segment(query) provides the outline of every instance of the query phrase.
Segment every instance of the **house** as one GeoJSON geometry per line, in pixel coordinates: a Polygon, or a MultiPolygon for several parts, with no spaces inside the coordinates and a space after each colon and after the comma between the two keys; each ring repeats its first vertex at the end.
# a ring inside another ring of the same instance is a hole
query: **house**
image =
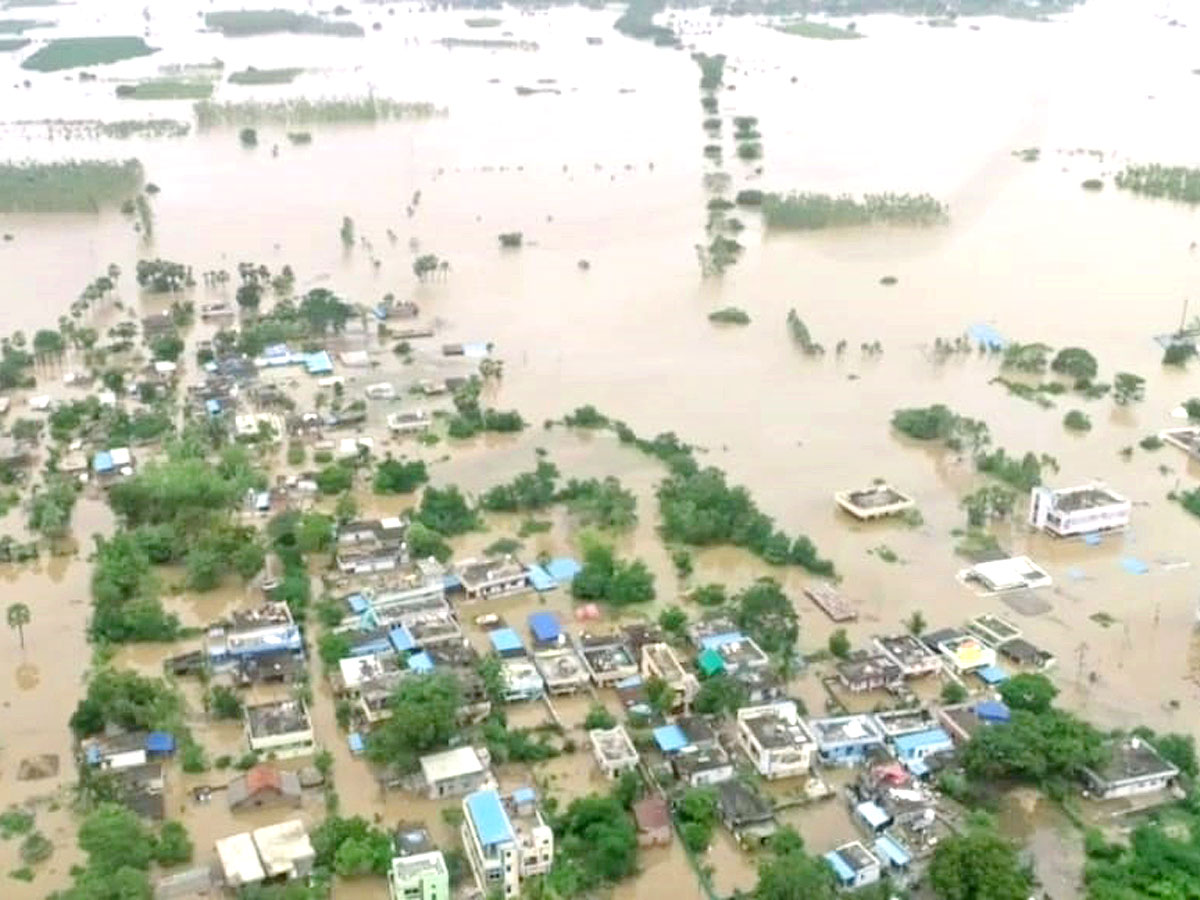
{"type": "Polygon", "coordinates": [[[632,810],[637,828],[639,847],[667,846],[672,842],[673,832],[669,809],[666,799],[658,794],[649,794],[634,805],[632,810]]]}
{"type": "Polygon", "coordinates": [[[501,672],[505,688],[505,700],[510,703],[534,700],[541,698],[545,691],[545,684],[541,675],[533,661],[523,658],[502,658],[501,663],[501,672]]]}
{"type": "Polygon", "coordinates": [[[624,727],[619,724],[610,729],[592,729],[587,732],[594,757],[599,768],[608,779],[616,779],[622,772],[636,770],[639,760],[638,753],[624,727]]]}
{"type": "Polygon", "coordinates": [[[891,745],[898,760],[906,765],[915,762],[925,762],[929,757],[953,752],[954,744],[949,734],[943,728],[931,728],[931,729],[899,735],[891,740],[891,745]]]}
{"type": "Polygon", "coordinates": [[[909,871],[913,858],[911,851],[893,834],[885,832],[876,837],[873,846],[874,854],[886,871],[894,877],[901,877],[909,871]]]}
{"type": "Polygon", "coordinates": [[[428,430],[432,423],[432,417],[424,410],[419,409],[406,412],[393,412],[388,414],[386,421],[389,431],[398,435],[423,433],[428,430]]]}
{"type": "Polygon", "coordinates": [[[583,659],[593,683],[598,687],[610,686],[638,674],[639,668],[634,656],[622,636],[618,634],[606,634],[592,635],[584,633],[577,638],[576,647],[583,659]]]}
{"type": "Polygon", "coordinates": [[[927,709],[920,707],[889,710],[874,714],[874,719],[888,742],[902,735],[925,731],[938,727],[938,718],[927,709]]]}
{"type": "Polygon", "coordinates": [[[519,896],[522,879],[548,871],[553,864],[554,850],[553,831],[544,821],[527,793],[506,803],[495,790],[474,792],[463,799],[462,843],[478,889],[489,896],[495,892],[506,898],[519,896]]]}
{"type": "Polygon", "coordinates": [[[1189,426],[1185,427],[1165,430],[1158,433],[1158,437],[1163,441],[1181,449],[1191,457],[1200,458],[1200,426],[1189,426]]]}
{"type": "Polygon", "coordinates": [[[850,692],[857,693],[897,687],[903,679],[902,668],[884,653],[873,655],[862,655],[839,662],[836,667],[838,679],[850,692]]]}
{"type": "Polygon", "coordinates": [[[778,830],[772,804],[743,782],[735,780],[721,782],[717,789],[718,812],[724,825],[742,846],[760,845],[778,830]]]}
{"type": "Polygon", "coordinates": [[[494,783],[490,770],[490,756],[485,748],[465,746],[420,757],[420,765],[427,794],[432,799],[464,795],[484,789],[494,783]]]}
{"type": "Polygon", "coordinates": [[[737,631],[726,631],[720,633],[707,635],[700,638],[699,643],[701,650],[698,662],[703,673],[708,676],[720,673],[735,674],[744,669],[758,669],[767,667],[769,660],[767,656],[752,639],[737,631]]]}
{"type": "Polygon", "coordinates": [[[770,669],[760,668],[738,670],[732,677],[744,690],[746,702],[751,705],[759,705],[769,703],[784,698],[786,691],[786,684],[780,676],[770,669]]]}
{"type": "Polygon", "coordinates": [[[226,795],[229,809],[234,812],[276,805],[298,807],[302,804],[302,791],[299,778],[295,772],[285,771],[266,764],[258,764],[228,784],[226,795]]]}
{"type": "Polygon", "coordinates": [[[136,731],[102,735],[86,739],[81,744],[81,750],[84,761],[90,766],[106,770],[118,770],[147,764],[148,758],[146,747],[148,732],[136,731]]]}
{"type": "Polygon", "coordinates": [[[1027,556],[982,562],[959,572],[959,579],[964,582],[979,583],[987,592],[996,593],[1024,589],[1031,589],[1049,586],[1052,582],[1050,575],[1027,556]]]}
{"type": "Polygon", "coordinates": [[[125,447],[119,447],[97,452],[92,459],[92,470],[98,477],[105,478],[121,475],[131,475],[134,469],[134,461],[130,450],[125,447]]]}
{"type": "Polygon", "coordinates": [[[448,870],[443,854],[438,850],[393,858],[388,871],[388,888],[390,900],[450,900],[451,896],[448,870]]]}
{"type": "Polygon", "coordinates": [[[263,881],[266,876],[251,834],[244,832],[217,840],[215,846],[225,885],[229,888],[235,890],[244,886],[257,884],[263,881]]]}
{"type": "Polygon", "coordinates": [[[414,822],[401,822],[396,825],[393,835],[394,854],[399,857],[404,857],[427,853],[437,848],[429,831],[423,824],[414,822]]]}
{"type": "Polygon", "coordinates": [[[885,809],[873,800],[866,800],[855,805],[853,811],[855,822],[870,836],[876,836],[893,825],[893,820],[885,809]]]}
{"type": "Polygon", "coordinates": [[[876,637],[873,642],[880,652],[889,658],[899,667],[904,678],[914,678],[937,673],[942,667],[941,659],[937,653],[926,646],[923,642],[913,635],[904,634],[894,636],[876,637]]]}
{"type": "Polygon", "coordinates": [[[860,841],[853,841],[825,854],[824,858],[834,871],[837,880],[845,888],[854,889],[878,882],[882,873],[879,861],[860,841]]]}
{"type": "Polygon", "coordinates": [[[648,643],[641,647],[641,674],[644,679],[658,678],[665,682],[672,691],[674,699],[672,709],[682,707],[686,709],[699,691],[699,684],[695,676],[685,670],[671,647],[665,643],[648,643]]]}
{"type": "Polygon", "coordinates": [[[761,775],[768,780],[806,775],[811,767],[813,754],[816,748],[815,741],[799,716],[794,701],[781,701],[773,704],[742,708],[737,711],[737,742],[761,775]]]}
{"type": "Polygon", "coordinates": [[[403,520],[398,517],[387,517],[382,519],[359,520],[341,525],[337,531],[335,559],[338,568],[343,574],[364,575],[398,570],[407,560],[407,547],[405,543],[407,528],[403,520]]]}
{"type": "Polygon", "coordinates": [[[861,490],[839,492],[834,495],[837,505],[856,519],[864,521],[899,515],[915,507],[915,500],[886,484],[880,483],[861,490]]]}
{"type": "Polygon", "coordinates": [[[256,684],[285,684],[300,680],[307,674],[303,656],[289,649],[252,655],[242,655],[237,660],[237,669],[231,674],[238,686],[247,687],[256,684]]]}
{"type": "Polygon", "coordinates": [[[1142,738],[1131,737],[1112,743],[1107,763],[1095,768],[1084,768],[1083,773],[1085,781],[1093,795],[1103,800],[1146,794],[1164,790],[1170,786],[1179,775],[1179,769],[1162,758],[1154,746],[1142,738]]]}
{"type": "Polygon", "coordinates": [[[963,674],[995,665],[996,659],[996,651],[973,636],[962,636],[941,642],[938,646],[938,650],[952,671],[959,674],[963,674]]]}
{"type": "Polygon", "coordinates": [[[252,657],[283,653],[290,653],[299,659],[303,659],[303,643],[299,628],[294,622],[287,604],[280,602],[268,602],[258,607],[233,613],[228,622],[210,627],[205,636],[205,649],[210,669],[217,672],[237,669],[242,660],[252,657]]]}
{"type": "Polygon", "coordinates": [[[1058,489],[1038,486],[1031,489],[1028,522],[1032,527],[1057,537],[1069,537],[1125,529],[1131,521],[1132,504],[1128,499],[1097,482],[1072,488],[1058,489]]]}
{"type": "Polygon", "coordinates": [[[1036,646],[1026,639],[1019,637],[1004,642],[996,648],[999,655],[1019,666],[1027,667],[1043,671],[1053,668],[1057,661],[1056,657],[1051,653],[1036,646]]]}
{"type": "Polygon", "coordinates": [[[1002,723],[1010,720],[1011,714],[1007,706],[999,701],[983,701],[978,703],[970,703],[947,706],[939,709],[937,714],[939,722],[957,744],[966,743],[979,728],[995,723],[1002,723]]]}
{"type": "Polygon", "coordinates": [[[569,645],[555,649],[548,649],[535,652],[533,658],[534,664],[548,691],[553,695],[573,694],[587,688],[589,677],[583,662],[569,645]]]}
{"type": "Polygon", "coordinates": [[[283,419],[280,415],[272,413],[255,413],[234,416],[235,434],[238,440],[245,441],[254,441],[262,438],[271,443],[279,443],[286,431],[283,419]]]}
{"type": "Polygon", "coordinates": [[[821,761],[829,765],[837,766],[862,764],[871,755],[881,752],[884,746],[883,733],[869,715],[849,715],[847,716],[809,719],[807,723],[810,731],[815,737],[821,761]]]}
{"type": "Polygon", "coordinates": [[[566,643],[566,639],[562,632],[561,623],[558,616],[553,611],[543,610],[529,614],[527,622],[535,648],[555,648],[560,647],[566,643]]]}
{"type": "Polygon", "coordinates": [[[804,588],[804,594],[835,623],[857,620],[858,615],[854,607],[830,584],[818,584],[804,588]]]}
{"type": "Polygon", "coordinates": [[[315,748],[315,738],[310,718],[303,702],[299,700],[284,700],[245,707],[246,729],[250,749],[261,754],[278,759],[286,759],[313,754],[315,748]]]}
{"type": "Polygon", "coordinates": [[[529,588],[528,576],[525,567],[512,556],[506,556],[501,560],[465,560],[454,567],[466,599],[470,601],[500,597],[522,592],[529,588]]]}
{"type": "Polygon", "coordinates": [[[733,778],[735,773],[734,766],[727,752],[718,744],[707,746],[699,746],[691,744],[670,756],[670,764],[676,777],[691,787],[700,787],[718,784],[733,778]]]}
{"type": "Polygon", "coordinates": [[[251,834],[267,880],[293,880],[307,878],[312,870],[315,854],[303,821],[295,819],[257,829],[251,834]]]}
{"type": "Polygon", "coordinates": [[[121,803],[143,817],[157,821],[165,819],[165,769],[161,762],[148,762],[141,765],[130,766],[111,770],[121,803]]]}
{"type": "Polygon", "coordinates": [[[1021,631],[1016,625],[1001,617],[993,614],[984,614],[971,619],[967,624],[967,629],[990,647],[995,648],[1006,641],[1021,637],[1021,631]]]}

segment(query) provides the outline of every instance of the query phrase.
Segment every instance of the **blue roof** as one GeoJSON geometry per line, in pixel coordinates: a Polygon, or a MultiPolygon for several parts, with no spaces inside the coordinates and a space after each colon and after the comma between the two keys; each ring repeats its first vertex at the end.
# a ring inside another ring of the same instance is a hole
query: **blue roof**
{"type": "Polygon", "coordinates": [[[529,615],[528,622],[531,632],[536,640],[543,643],[555,641],[561,636],[561,627],[557,615],[548,611],[539,611],[529,615]]]}
{"type": "Polygon", "coordinates": [[[639,675],[632,675],[621,680],[615,684],[615,688],[620,689],[627,689],[640,687],[643,683],[642,677],[639,675]]]}
{"type": "Polygon", "coordinates": [[[545,567],[550,576],[560,583],[569,582],[582,570],[582,566],[575,560],[569,557],[559,557],[551,560],[545,567]]]}
{"type": "Polygon", "coordinates": [[[702,649],[716,649],[727,644],[744,641],[746,637],[740,632],[734,631],[709,636],[702,638],[700,642],[702,649]]]}
{"type": "Polygon", "coordinates": [[[513,839],[512,826],[496,791],[489,790],[477,792],[467,796],[466,801],[467,811],[481,844],[485,846],[491,846],[513,839]]]}
{"type": "Polygon", "coordinates": [[[919,749],[932,747],[947,746],[951,745],[952,741],[948,733],[941,728],[933,728],[926,730],[898,736],[893,741],[897,754],[902,756],[919,749]]]}
{"type": "Polygon", "coordinates": [[[887,825],[892,820],[886,811],[877,804],[871,801],[858,804],[855,808],[856,813],[873,829],[878,829],[887,825]]]}
{"type": "Polygon", "coordinates": [[[327,374],[333,372],[333,364],[328,352],[323,350],[313,353],[305,354],[304,358],[304,362],[307,372],[314,375],[327,374]]]}
{"type": "Polygon", "coordinates": [[[352,753],[357,754],[361,754],[364,750],[364,742],[362,736],[357,732],[353,732],[348,735],[348,746],[352,753]]]}
{"type": "Polygon", "coordinates": [[[526,571],[531,584],[535,591],[544,592],[555,589],[558,585],[554,578],[541,566],[536,564],[527,566],[526,571]]]}
{"type": "Polygon", "coordinates": [[[822,857],[833,869],[840,882],[849,883],[853,881],[855,877],[854,871],[842,858],[836,851],[830,851],[822,857]]]}
{"type": "Polygon", "coordinates": [[[114,466],[111,454],[107,451],[100,451],[94,455],[92,463],[93,468],[96,472],[105,473],[113,470],[114,466]]]}
{"type": "Polygon", "coordinates": [[[218,415],[221,411],[221,406],[220,401],[214,398],[211,398],[206,401],[206,406],[207,412],[211,415],[218,415]]]}
{"type": "Polygon", "coordinates": [[[993,327],[984,323],[978,323],[970,326],[967,331],[968,336],[978,344],[983,344],[987,346],[1002,349],[1008,344],[1007,340],[993,327]]]}
{"type": "Polygon", "coordinates": [[[681,728],[677,725],[673,724],[659,727],[654,730],[654,738],[658,746],[663,753],[674,753],[688,746],[690,742],[681,728]]]}
{"type": "Polygon", "coordinates": [[[369,605],[365,597],[360,593],[354,593],[347,596],[345,599],[352,612],[357,613],[361,613],[367,610],[369,605]]]}
{"type": "Polygon", "coordinates": [[[502,654],[523,650],[523,644],[518,634],[512,628],[500,628],[489,633],[490,641],[495,651],[502,654]]]}
{"type": "Polygon", "coordinates": [[[431,656],[424,650],[409,657],[407,661],[408,668],[414,672],[423,673],[431,672],[435,668],[435,664],[431,656]]]}
{"type": "Polygon", "coordinates": [[[907,866],[912,860],[911,853],[901,844],[889,835],[885,834],[878,837],[875,842],[874,849],[883,857],[894,866],[901,867],[907,866]]]}
{"type": "Polygon", "coordinates": [[[401,625],[391,629],[389,633],[389,640],[396,651],[402,653],[416,648],[416,642],[413,636],[406,626],[401,625]]]}
{"type": "Polygon", "coordinates": [[[523,805],[527,803],[534,803],[536,800],[536,793],[534,789],[529,787],[523,787],[517,789],[512,792],[512,799],[516,804],[523,805]]]}
{"type": "Polygon", "coordinates": [[[290,355],[290,350],[286,344],[281,343],[268,346],[263,350],[263,355],[268,358],[276,358],[290,355]]]}
{"type": "Polygon", "coordinates": [[[386,638],[382,637],[377,637],[353,645],[350,650],[350,656],[355,657],[388,652],[392,650],[391,642],[386,638]]]}
{"type": "Polygon", "coordinates": [[[989,665],[977,670],[976,673],[984,682],[990,685],[995,685],[1007,680],[1009,676],[1005,670],[999,666],[995,665],[989,665]]]}
{"type": "Polygon", "coordinates": [[[983,701],[974,706],[974,712],[979,719],[987,721],[993,721],[1006,722],[1010,720],[1011,716],[1010,710],[1004,703],[997,701],[983,701]]]}
{"type": "Polygon", "coordinates": [[[923,778],[929,774],[931,770],[924,760],[917,758],[911,758],[904,760],[903,766],[915,777],[923,778]]]}
{"type": "Polygon", "coordinates": [[[174,752],[175,748],[175,740],[173,735],[167,732],[158,731],[148,733],[145,740],[145,751],[152,753],[169,754],[174,752]]]}

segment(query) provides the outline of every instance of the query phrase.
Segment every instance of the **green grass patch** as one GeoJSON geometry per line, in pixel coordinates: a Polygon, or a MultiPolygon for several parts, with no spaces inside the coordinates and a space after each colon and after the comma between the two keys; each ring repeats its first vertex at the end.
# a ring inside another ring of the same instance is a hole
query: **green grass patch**
{"type": "Polygon", "coordinates": [[[156,48],[149,47],[141,37],[125,36],[53,39],[22,62],[22,68],[33,71],[50,72],[82,67],[107,64],[149,55],[156,52],[156,48]]]}
{"type": "Polygon", "coordinates": [[[199,101],[194,108],[200,128],[230,126],[291,125],[317,123],[366,122],[432,117],[445,113],[432,104],[396,101],[378,97],[367,96],[335,99],[310,100],[301,98],[269,102],[254,101],[238,102],[199,101]]]}
{"type": "Polygon", "coordinates": [[[14,34],[19,35],[28,30],[38,28],[52,27],[56,24],[50,21],[46,21],[25,19],[0,19],[0,34],[14,34]]]}
{"type": "Polygon", "coordinates": [[[289,84],[303,72],[303,68],[285,68],[259,69],[251,67],[244,70],[230,74],[228,83],[242,85],[274,85],[289,84]]]}
{"type": "Polygon", "coordinates": [[[30,39],[20,38],[0,38],[0,52],[10,52],[22,49],[31,43],[30,39]]]}
{"type": "Polygon", "coordinates": [[[862,34],[853,29],[839,27],[825,23],[802,20],[798,20],[777,25],[775,29],[784,33],[806,38],[828,40],[850,40],[862,38],[862,34]]]}
{"type": "Polygon", "coordinates": [[[124,84],[116,86],[116,97],[125,99],[146,100],[199,100],[211,97],[214,89],[212,83],[207,81],[168,79],[151,79],[132,84],[124,84]]]}
{"type": "Polygon", "coordinates": [[[361,37],[364,33],[362,27],[352,22],[345,21],[333,22],[311,15],[283,9],[245,10],[214,12],[205,15],[205,26],[228,37],[251,36],[278,33],[308,34],[347,37],[361,37]]]}
{"type": "Polygon", "coordinates": [[[94,212],[106,206],[115,206],[127,200],[140,189],[144,176],[143,167],[137,159],[122,161],[83,160],[48,163],[26,162],[0,163],[0,212],[94,212]]]}

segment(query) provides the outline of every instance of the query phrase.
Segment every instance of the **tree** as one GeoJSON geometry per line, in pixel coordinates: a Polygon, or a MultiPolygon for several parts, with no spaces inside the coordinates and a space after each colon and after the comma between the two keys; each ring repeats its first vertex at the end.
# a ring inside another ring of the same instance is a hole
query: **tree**
{"type": "Polygon", "coordinates": [[[557,842],[555,871],[551,874],[551,881],[560,888],[558,896],[569,897],[582,896],[604,883],[614,883],[632,875],[636,871],[638,847],[636,829],[627,811],[615,795],[590,794],[573,800],[555,824],[556,835],[562,835],[557,842]]]}
{"type": "Polygon", "coordinates": [[[584,728],[587,730],[602,729],[611,729],[617,725],[617,721],[610,711],[602,705],[598,704],[593,704],[589,709],[584,721],[584,728]]]}
{"type": "Polygon", "coordinates": [[[314,479],[321,493],[330,496],[342,493],[349,490],[353,485],[354,471],[350,466],[343,463],[337,462],[326,466],[317,472],[314,479]]]}
{"type": "Polygon", "coordinates": [[[298,314],[307,324],[311,331],[325,335],[330,329],[339,334],[344,328],[346,323],[354,314],[353,308],[341,300],[331,291],[325,288],[315,288],[307,293],[301,301],[297,310],[298,314]]]}
{"type": "Polygon", "coordinates": [[[389,701],[392,717],[374,729],[367,738],[367,755],[373,761],[394,766],[403,771],[411,771],[416,768],[418,756],[446,745],[458,730],[457,715],[461,697],[459,684],[452,675],[438,673],[407,678],[398,684],[389,701]]]}
{"type": "Polygon", "coordinates": [[[166,821],[161,828],[155,848],[154,858],[161,866],[172,866],[192,861],[194,848],[185,826],[177,821],[166,821]]]}
{"type": "Polygon", "coordinates": [[[1195,345],[1191,343],[1177,342],[1168,346],[1164,352],[1162,365],[1183,366],[1197,353],[1195,345]]]}
{"type": "Polygon", "coordinates": [[[927,622],[923,614],[920,610],[915,610],[904,623],[909,634],[918,637],[927,629],[927,622]]]}
{"type": "Polygon", "coordinates": [[[678,606],[672,605],[663,610],[659,617],[658,624],[664,631],[676,637],[682,637],[688,624],[688,617],[685,611],[678,606]]]}
{"type": "Polygon", "coordinates": [[[1021,673],[1010,678],[1000,685],[999,692],[1004,702],[1012,709],[1020,709],[1035,713],[1043,713],[1050,709],[1055,698],[1059,694],[1058,690],[1045,675],[1038,673],[1021,673]]]}
{"type": "Polygon", "coordinates": [[[425,463],[420,460],[396,460],[389,454],[386,458],[378,463],[373,480],[373,489],[376,494],[407,494],[413,492],[418,487],[428,481],[428,474],[425,463]]]}
{"type": "Polygon", "coordinates": [[[769,857],[759,863],[757,883],[752,896],[756,900],[834,900],[838,895],[836,881],[832,870],[824,860],[810,856],[805,850],[802,839],[790,828],[786,828],[772,836],[769,857]]]}
{"type": "Polygon", "coordinates": [[[793,656],[799,634],[798,617],[794,607],[778,582],[769,578],[761,578],[734,597],[732,616],[736,625],[756,642],[767,653],[783,657],[793,656]]]}
{"type": "Polygon", "coordinates": [[[211,688],[208,699],[208,706],[214,718],[230,720],[242,718],[243,705],[237,694],[230,687],[223,685],[216,685],[211,688]]]}
{"type": "Polygon", "coordinates": [[[952,705],[965,702],[969,696],[966,688],[960,683],[956,681],[947,681],[943,686],[940,694],[942,703],[948,705],[952,705]]]}
{"type": "Polygon", "coordinates": [[[686,847],[693,853],[703,853],[708,849],[717,818],[717,800],[715,792],[708,788],[689,788],[676,803],[675,813],[680,825],[680,833],[686,847]]]}
{"type": "Polygon", "coordinates": [[[839,628],[834,631],[830,636],[828,642],[828,648],[831,654],[836,658],[841,659],[845,659],[849,657],[851,650],[851,644],[845,629],[839,628]]]}
{"type": "Polygon", "coordinates": [[[1077,409],[1068,411],[1063,420],[1064,427],[1071,431],[1082,432],[1090,431],[1092,425],[1090,418],[1082,411],[1077,409]]]}
{"type": "Polygon", "coordinates": [[[77,490],[74,483],[61,476],[53,476],[30,498],[29,509],[29,527],[52,541],[63,538],[69,533],[71,518],[77,495],[77,490]]]}
{"type": "Polygon", "coordinates": [[[1064,348],[1058,352],[1051,363],[1051,368],[1054,372],[1071,377],[1078,383],[1092,380],[1098,374],[1098,364],[1094,356],[1086,349],[1074,347],[1064,348]]]}
{"type": "Polygon", "coordinates": [[[391,841],[388,833],[373,826],[362,817],[344,818],[331,815],[314,830],[311,837],[317,865],[335,871],[340,877],[349,878],[371,875],[382,875],[386,872],[391,859],[391,841]]]}
{"type": "Polygon", "coordinates": [[[452,554],[452,550],[441,534],[427,527],[420,521],[412,521],[407,529],[406,538],[411,556],[415,559],[424,559],[432,557],[444,563],[452,554]]]}
{"type": "Polygon", "coordinates": [[[413,271],[419,281],[424,282],[427,276],[439,270],[440,262],[439,258],[435,255],[431,254],[424,254],[416,258],[413,263],[413,271]]]}
{"type": "Polygon", "coordinates": [[[600,541],[592,540],[585,542],[583,567],[572,582],[572,594],[576,599],[601,601],[616,606],[626,606],[650,601],[655,598],[654,577],[642,560],[624,561],[616,559],[612,547],[600,541]]]}
{"type": "Polygon", "coordinates": [[[1038,785],[1063,782],[1076,778],[1080,770],[1103,764],[1108,754],[1103,736],[1087,723],[1066,712],[1052,708],[1039,714],[1022,709],[1013,710],[1010,722],[998,723],[977,731],[962,751],[961,758],[965,771],[973,778],[990,780],[1015,779],[1038,785]]]}
{"type": "Polygon", "coordinates": [[[1033,882],[1029,871],[1021,865],[1015,848],[992,830],[975,827],[964,833],[945,838],[938,844],[929,868],[930,883],[941,900],[1028,900],[1033,882]]]}
{"type": "Polygon", "coordinates": [[[664,680],[656,675],[644,680],[643,688],[647,701],[654,712],[658,715],[664,715],[674,707],[676,700],[675,690],[664,680]]]}
{"type": "Polygon", "coordinates": [[[53,330],[40,330],[35,333],[32,344],[35,355],[59,355],[65,350],[65,343],[61,333],[53,330]]]}
{"type": "Polygon", "coordinates": [[[738,680],[724,673],[720,673],[707,678],[701,683],[699,690],[692,703],[693,712],[703,715],[733,714],[748,703],[748,692],[746,687],[738,680]]]}
{"type": "Polygon", "coordinates": [[[22,651],[24,648],[23,628],[31,622],[31,614],[28,605],[22,602],[14,602],[7,607],[6,616],[8,627],[18,630],[20,644],[22,651]]]}
{"type": "Polygon", "coordinates": [[[142,823],[135,813],[123,806],[111,803],[100,805],[86,817],[80,826],[78,834],[79,847],[88,855],[88,866],[99,873],[112,874],[123,868],[147,869],[153,857],[155,844],[153,835],[142,823]]]}
{"type": "Polygon", "coordinates": [[[1115,402],[1120,405],[1128,405],[1132,403],[1139,402],[1144,399],[1145,379],[1132,373],[1122,372],[1116,374],[1114,378],[1113,393],[1115,402]]]}
{"type": "Polygon", "coordinates": [[[477,529],[480,524],[477,512],[470,508],[465,498],[456,485],[450,485],[445,488],[427,487],[423,495],[417,517],[425,526],[444,536],[453,536],[463,534],[477,529]]]}

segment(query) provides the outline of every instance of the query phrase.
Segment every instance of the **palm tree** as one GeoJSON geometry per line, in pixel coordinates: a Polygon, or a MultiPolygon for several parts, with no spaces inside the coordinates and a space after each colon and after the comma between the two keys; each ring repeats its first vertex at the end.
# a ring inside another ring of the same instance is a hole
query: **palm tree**
{"type": "Polygon", "coordinates": [[[916,610],[906,621],[906,626],[910,634],[914,636],[919,637],[926,628],[926,620],[921,610],[916,610]]]}
{"type": "Polygon", "coordinates": [[[24,649],[24,645],[23,630],[24,626],[30,623],[31,617],[30,609],[27,604],[20,602],[9,604],[6,614],[7,623],[10,628],[17,628],[19,635],[21,648],[24,649]]]}

